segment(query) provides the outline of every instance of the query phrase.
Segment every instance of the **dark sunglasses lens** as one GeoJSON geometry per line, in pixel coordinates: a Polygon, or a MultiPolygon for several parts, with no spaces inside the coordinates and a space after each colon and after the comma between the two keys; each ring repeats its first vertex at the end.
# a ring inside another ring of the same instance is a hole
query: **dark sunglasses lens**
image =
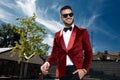
{"type": "Polygon", "coordinates": [[[73,15],[73,13],[70,13],[69,16],[72,17],[73,15]]]}
{"type": "Polygon", "coordinates": [[[66,18],[67,18],[68,14],[63,14],[63,17],[66,18]]]}
{"type": "Polygon", "coordinates": [[[69,14],[63,14],[63,17],[66,18],[68,17],[68,15],[71,17],[73,16],[73,13],[71,13],[69,14]]]}

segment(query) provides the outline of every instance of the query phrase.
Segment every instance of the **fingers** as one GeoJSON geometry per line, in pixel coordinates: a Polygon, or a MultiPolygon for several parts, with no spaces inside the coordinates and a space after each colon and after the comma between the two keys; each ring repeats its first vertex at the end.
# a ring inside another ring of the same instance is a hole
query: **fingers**
{"type": "Polygon", "coordinates": [[[43,71],[41,72],[45,75],[48,74],[48,71],[43,71]]]}
{"type": "Polygon", "coordinates": [[[76,70],[72,73],[74,74],[78,73],[78,70],[76,70]]]}
{"type": "Polygon", "coordinates": [[[42,68],[40,68],[43,74],[46,75],[48,72],[49,67],[47,63],[45,63],[40,67],[42,68]]]}
{"type": "Polygon", "coordinates": [[[46,75],[48,73],[48,69],[44,66],[41,66],[41,70],[44,75],[46,75]]]}
{"type": "Polygon", "coordinates": [[[48,66],[46,65],[42,65],[41,68],[41,70],[45,71],[48,70],[48,66]]]}
{"type": "Polygon", "coordinates": [[[74,71],[73,74],[79,73],[78,74],[79,78],[82,79],[83,78],[85,74],[82,69],[78,69],[74,71]]]}

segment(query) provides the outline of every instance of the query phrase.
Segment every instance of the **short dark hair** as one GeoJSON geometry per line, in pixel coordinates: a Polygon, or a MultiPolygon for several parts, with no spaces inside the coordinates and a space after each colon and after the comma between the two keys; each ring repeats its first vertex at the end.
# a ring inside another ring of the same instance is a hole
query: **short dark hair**
{"type": "Polygon", "coordinates": [[[62,11],[62,10],[69,9],[72,11],[72,10],[71,6],[67,5],[63,6],[60,10],[60,14],[62,11]]]}

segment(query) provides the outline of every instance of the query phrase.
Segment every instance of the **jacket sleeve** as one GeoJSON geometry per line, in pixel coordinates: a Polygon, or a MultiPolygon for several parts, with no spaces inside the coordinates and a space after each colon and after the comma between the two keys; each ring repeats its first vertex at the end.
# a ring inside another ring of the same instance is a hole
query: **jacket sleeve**
{"type": "Polygon", "coordinates": [[[53,45],[51,54],[47,60],[50,64],[51,67],[57,60],[58,56],[58,45],[56,41],[57,41],[56,37],[56,33],[55,35],[53,43],[53,45]]]}
{"type": "Polygon", "coordinates": [[[84,57],[83,68],[87,70],[87,73],[89,71],[92,60],[92,48],[90,42],[89,35],[87,29],[85,29],[83,33],[83,40],[82,41],[84,42],[82,42],[84,53],[84,57]]]}

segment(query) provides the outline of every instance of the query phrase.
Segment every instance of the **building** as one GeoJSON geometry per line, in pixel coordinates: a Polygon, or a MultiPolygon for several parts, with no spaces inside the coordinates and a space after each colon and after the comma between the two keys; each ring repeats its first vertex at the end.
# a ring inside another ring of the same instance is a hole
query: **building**
{"type": "MultiPolygon", "coordinates": [[[[120,62],[120,52],[109,52],[106,54],[104,52],[105,57],[106,56],[106,60],[110,60],[118,62],[119,60],[120,62]]],[[[94,53],[93,56],[93,60],[100,60],[98,53],[94,53]]]]}

